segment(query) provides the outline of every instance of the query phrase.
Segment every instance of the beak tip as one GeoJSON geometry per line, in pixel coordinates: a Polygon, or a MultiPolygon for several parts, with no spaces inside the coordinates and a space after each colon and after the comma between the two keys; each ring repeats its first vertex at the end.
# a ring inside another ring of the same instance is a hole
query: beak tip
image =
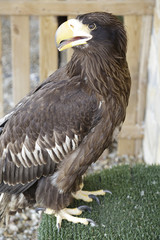
{"type": "Polygon", "coordinates": [[[58,51],[61,52],[61,48],[59,47],[57,47],[58,51]]]}

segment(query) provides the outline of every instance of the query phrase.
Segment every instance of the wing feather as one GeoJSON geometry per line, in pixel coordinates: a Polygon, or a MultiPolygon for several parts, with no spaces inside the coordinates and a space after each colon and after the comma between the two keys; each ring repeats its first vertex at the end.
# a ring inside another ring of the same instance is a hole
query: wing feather
{"type": "Polygon", "coordinates": [[[10,163],[12,169],[11,170],[11,174],[10,179],[11,177],[10,181],[10,184],[13,185],[15,184],[15,173],[16,167],[11,161],[11,165],[10,163]]]}
{"type": "Polygon", "coordinates": [[[86,89],[82,92],[82,85],[80,88],[80,84],[75,85],[77,80],[78,84],[79,79],[74,79],[72,83],[65,81],[61,83],[48,82],[31,94],[27,96],[15,110],[11,113],[9,117],[3,119],[7,121],[5,123],[0,138],[0,164],[2,167],[0,170],[0,177],[1,181],[0,186],[0,192],[4,191],[4,182],[7,186],[12,185],[14,192],[24,189],[23,185],[27,185],[44,176],[53,175],[59,164],[68,155],[75,151],[80,144],[82,140],[94,125],[93,118],[95,114],[100,114],[100,110],[98,108],[98,103],[95,95],[86,93],[86,89]]]}
{"type": "Polygon", "coordinates": [[[8,155],[10,152],[11,158],[12,160],[17,167],[20,167],[21,163],[17,156],[17,155],[12,153],[12,150],[10,150],[9,152],[8,150],[8,155]]]}
{"type": "Polygon", "coordinates": [[[56,143],[55,146],[56,149],[60,152],[61,156],[62,157],[66,156],[64,155],[68,153],[66,152],[64,152],[64,150],[62,146],[56,143]]]}

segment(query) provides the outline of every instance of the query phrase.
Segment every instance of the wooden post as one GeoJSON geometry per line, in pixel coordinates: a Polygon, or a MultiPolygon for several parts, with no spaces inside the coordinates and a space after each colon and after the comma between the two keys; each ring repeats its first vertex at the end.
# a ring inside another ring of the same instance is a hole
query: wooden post
{"type": "MultiPolygon", "coordinates": [[[[126,29],[128,37],[128,46],[127,57],[132,81],[131,92],[130,96],[129,105],[127,109],[127,114],[125,122],[125,125],[129,125],[133,126],[136,125],[137,113],[137,104],[138,84],[139,63],[140,47],[141,28],[142,26],[142,17],[140,16],[125,16],[124,19],[124,24],[126,27],[126,29]]],[[[119,155],[126,154],[134,155],[135,153],[135,139],[131,139],[127,138],[129,139],[123,139],[119,141],[118,152],[119,155]]]]}
{"type": "Polygon", "coordinates": [[[58,52],[55,43],[55,33],[57,29],[58,26],[56,17],[48,16],[42,17],[44,16],[40,17],[40,81],[41,81],[45,80],[48,76],[56,70],[58,66],[58,52]]]}
{"type": "MultiPolygon", "coordinates": [[[[141,41],[141,48],[139,62],[139,71],[138,88],[138,92],[137,111],[137,124],[143,126],[145,111],[146,100],[147,80],[148,66],[149,50],[151,34],[152,22],[152,16],[143,16],[142,18],[142,22],[141,41]]],[[[141,153],[142,149],[142,141],[141,141],[137,139],[136,141],[135,150],[135,155],[137,155],[141,153]]]]}
{"type": "Polygon", "coordinates": [[[12,57],[13,77],[13,100],[15,104],[19,101],[29,92],[30,88],[30,76],[29,78],[30,69],[29,62],[30,64],[29,43],[29,17],[27,16],[12,16],[11,19],[11,25],[12,45],[12,57]]]}
{"type": "Polygon", "coordinates": [[[63,0],[59,1],[48,0],[44,1],[44,0],[39,1],[35,0],[13,0],[15,1],[7,0],[0,0],[0,15],[22,15],[55,16],[59,16],[74,15],[83,14],[88,12],[103,11],[110,12],[116,15],[149,15],[153,14],[154,0],[112,0],[86,1],[82,1],[71,0],[68,5],[68,2],[63,0]]]}

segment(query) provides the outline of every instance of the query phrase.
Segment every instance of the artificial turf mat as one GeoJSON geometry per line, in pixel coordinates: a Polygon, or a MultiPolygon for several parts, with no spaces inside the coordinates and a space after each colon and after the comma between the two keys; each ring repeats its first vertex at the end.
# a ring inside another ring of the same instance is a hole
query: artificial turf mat
{"type": "MultiPolygon", "coordinates": [[[[56,228],[56,224],[55,217],[44,214],[38,232],[38,240],[100,240],[104,239],[113,240],[160,240],[160,166],[153,166],[137,165],[132,167],[127,165],[123,165],[102,171],[101,173],[88,176],[85,180],[85,185],[84,189],[89,190],[107,189],[112,191],[112,195],[108,194],[104,196],[99,197],[101,203],[100,207],[95,201],[86,205],[92,207],[92,213],[84,212],[81,216],[92,219],[97,223],[97,227],[86,226],[79,224],[70,223],[65,220],[64,219],[59,234],[56,228]]],[[[82,201],[75,200],[71,207],[87,204],[82,201]]]]}

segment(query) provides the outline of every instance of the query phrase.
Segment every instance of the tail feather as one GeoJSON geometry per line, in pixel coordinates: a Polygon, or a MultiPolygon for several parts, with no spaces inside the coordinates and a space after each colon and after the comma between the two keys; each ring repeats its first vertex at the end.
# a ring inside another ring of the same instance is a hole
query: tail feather
{"type": "Polygon", "coordinates": [[[0,226],[2,226],[5,222],[5,225],[8,225],[9,220],[8,207],[9,203],[11,200],[11,195],[10,195],[6,193],[2,193],[0,196],[0,226]]]}
{"type": "Polygon", "coordinates": [[[11,214],[16,213],[16,212],[23,209],[27,206],[27,201],[23,193],[19,194],[13,194],[13,195],[6,193],[2,193],[0,196],[0,225],[4,225],[2,224],[8,225],[9,219],[11,214]]]}

